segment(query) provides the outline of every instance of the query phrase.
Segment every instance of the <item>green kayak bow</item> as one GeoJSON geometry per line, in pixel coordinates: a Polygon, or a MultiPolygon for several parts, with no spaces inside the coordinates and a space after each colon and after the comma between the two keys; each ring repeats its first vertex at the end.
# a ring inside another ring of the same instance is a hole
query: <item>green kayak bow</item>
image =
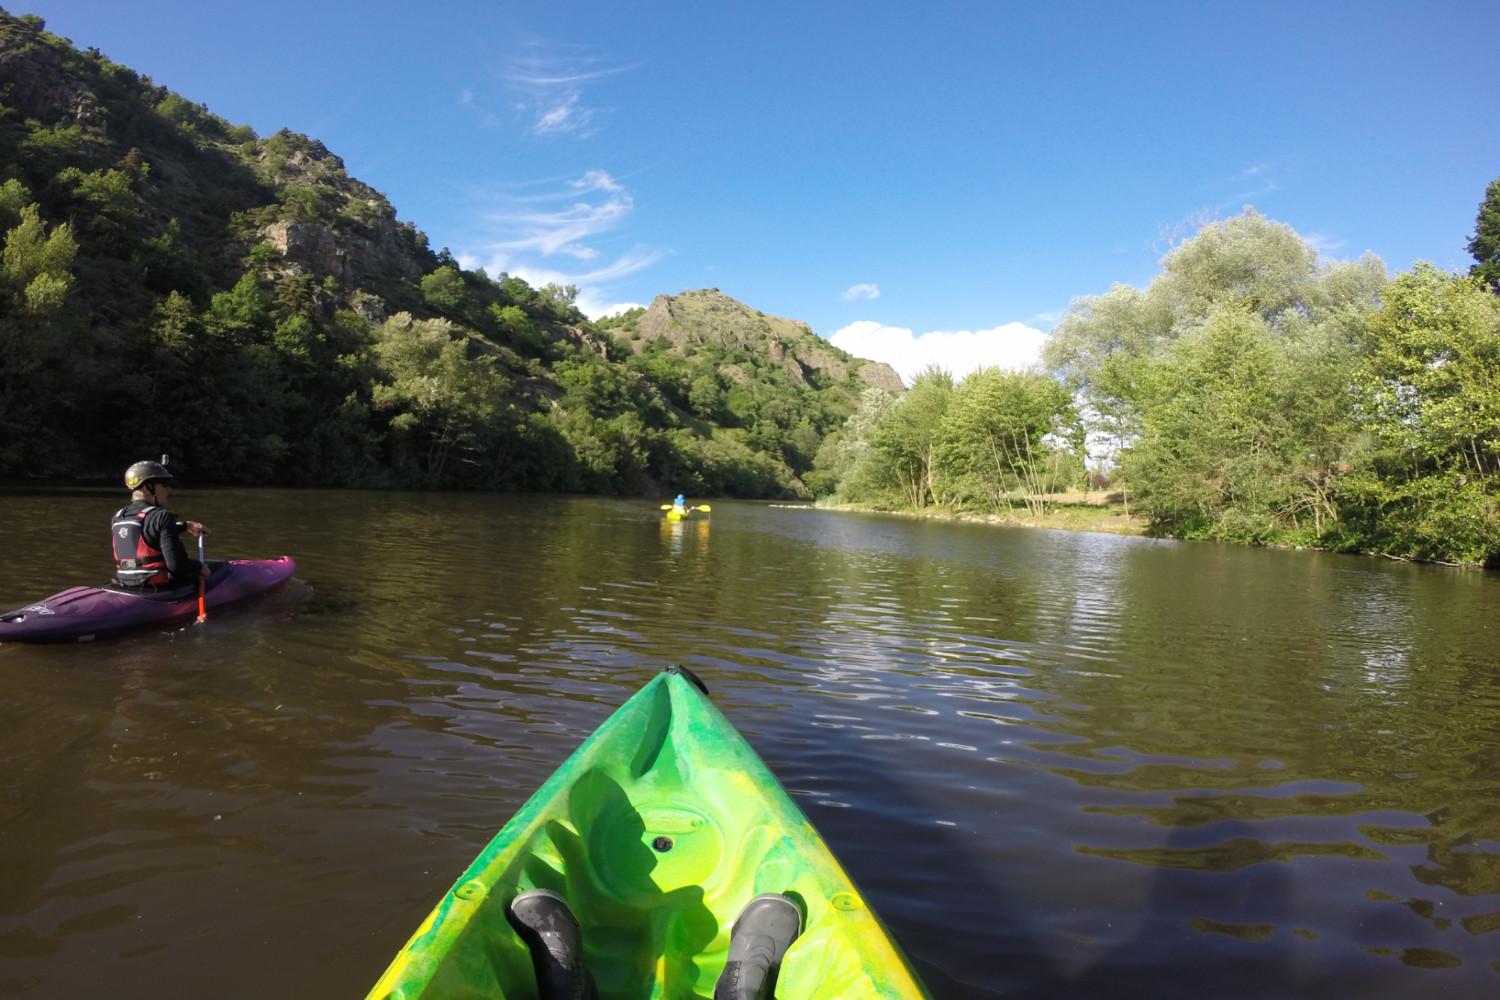
{"type": "Polygon", "coordinates": [[[656,676],[603,723],[503,827],[428,917],[368,995],[368,1000],[452,1000],[476,998],[535,1000],[538,992],[530,953],[506,918],[506,906],[522,891],[545,888],[564,899],[581,924],[584,960],[603,1000],[682,1000],[711,996],[728,954],[732,926],[743,907],[760,893],[784,894],[802,910],[802,929],[782,961],[774,992],[780,1000],[827,998],[926,998],[925,992],[890,935],[801,810],[792,802],[767,767],[708,698],[698,679],[680,667],[656,676]]]}

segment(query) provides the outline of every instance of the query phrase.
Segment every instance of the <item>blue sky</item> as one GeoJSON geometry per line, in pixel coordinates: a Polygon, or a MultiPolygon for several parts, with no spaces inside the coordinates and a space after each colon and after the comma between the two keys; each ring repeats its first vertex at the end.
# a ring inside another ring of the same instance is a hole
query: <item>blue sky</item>
{"type": "Polygon", "coordinates": [[[894,362],[907,375],[932,359],[960,372],[977,363],[1024,363],[1075,297],[1149,282],[1168,239],[1190,233],[1194,220],[1231,217],[1247,205],[1295,229],[1334,259],[1376,252],[1394,272],[1420,259],[1462,268],[1484,186],[1500,175],[1500,123],[1490,86],[1499,65],[1500,2],[1460,2],[972,2],[515,2],[5,0],[11,13],[35,13],[81,48],[93,46],[226,119],[266,135],[284,127],[318,138],[422,230],[468,265],[577,286],[586,312],[711,286],[765,312],[802,321],[860,355],[894,362]]]}

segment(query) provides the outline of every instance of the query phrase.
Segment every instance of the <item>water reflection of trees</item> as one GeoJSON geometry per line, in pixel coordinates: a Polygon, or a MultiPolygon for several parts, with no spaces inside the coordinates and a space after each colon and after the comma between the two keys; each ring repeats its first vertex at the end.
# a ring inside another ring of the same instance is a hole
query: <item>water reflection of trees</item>
{"type": "MultiPolygon", "coordinates": [[[[1145,864],[1210,871],[1321,854],[1368,860],[1409,857],[1413,847],[1425,851],[1425,862],[1409,865],[1416,882],[1470,898],[1500,893],[1500,819],[1493,776],[1500,761],[1500,742],[1494,736],[1500,689],[1475,624],[1493,613],[1493,582],[1479,575],[1276,552],[1227,551],[1195,546],[1189,575],[1162,550],[1132,550],[1119,577],[1115,670],[1048,670],[1029,682],[1058,701],[1051,709],[1061,721],[1046,728],[1085,739],[1045,746],[1049,753],[1102,763],[1048,768],[1080,786],[1128,794],[1142,801],[1085,807],[1100,814],[1141,817],[1153,826],[1192,830],[1240,820],[1268,832],[1289,822],[1365,818],[1365,822],[1314,825],[1324,836],[1313,841],[1257,837],[1177,848],[1080,845],[1082,851],[1145,864]]],[[[1473,934],[1500,924],[1496,914],[1469,914],[1460,923],[1473,934]]],[[[1385,894],[1419,915],[1433,901],[1385,894]]],[[[1438,954],[1402,956],[1410,964],[1445,964],[1438,954]]]]}

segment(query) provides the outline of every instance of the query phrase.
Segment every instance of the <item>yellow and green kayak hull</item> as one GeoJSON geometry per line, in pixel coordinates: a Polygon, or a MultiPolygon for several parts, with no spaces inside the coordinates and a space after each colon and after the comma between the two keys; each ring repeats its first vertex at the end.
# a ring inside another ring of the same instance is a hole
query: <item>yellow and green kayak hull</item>
{"type": "Polygon", "coordinates": [[[499,832],[422,924],[368,996],[368,1000],[535,999],[536,991],[530,954],[507,922],[504,908],[517,893],[533,888],[551,889],[566,899],[582,926],[585,958],[603,1000],[680,1000],[710,996],[725,963],[732,924],[745,903],[760,893],[777,892],[795,899],[804,913],[803,932],[784,957],[775,992],[779,1000],[826,998],[924,998],[926,993],[890,935],[806,817],[755,753],[686,672],[674,668],[655,677],[602,724],[499,832]]]}

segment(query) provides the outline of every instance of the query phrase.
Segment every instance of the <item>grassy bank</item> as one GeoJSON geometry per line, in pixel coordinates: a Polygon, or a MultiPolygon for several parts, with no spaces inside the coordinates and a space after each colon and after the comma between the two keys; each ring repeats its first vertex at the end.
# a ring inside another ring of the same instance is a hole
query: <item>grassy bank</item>
{"type": "Polygon", "coordinates": [[[958,520],[1052,529],[1134,535],[1144,534],[1148,522],[1144,517],[1128,512],[1121,494],[1094,493],[1051,494],[1032,505],[1018,499],[1010,510],[996,513],[981,513],[931,505],[921,509],[885,509],[853,504],[817,504],[821,509],[888,513],[912,517],[958,520]],[[1042,512],[1038,517],[1035,508],[1040,508],[1042,512]]]}

